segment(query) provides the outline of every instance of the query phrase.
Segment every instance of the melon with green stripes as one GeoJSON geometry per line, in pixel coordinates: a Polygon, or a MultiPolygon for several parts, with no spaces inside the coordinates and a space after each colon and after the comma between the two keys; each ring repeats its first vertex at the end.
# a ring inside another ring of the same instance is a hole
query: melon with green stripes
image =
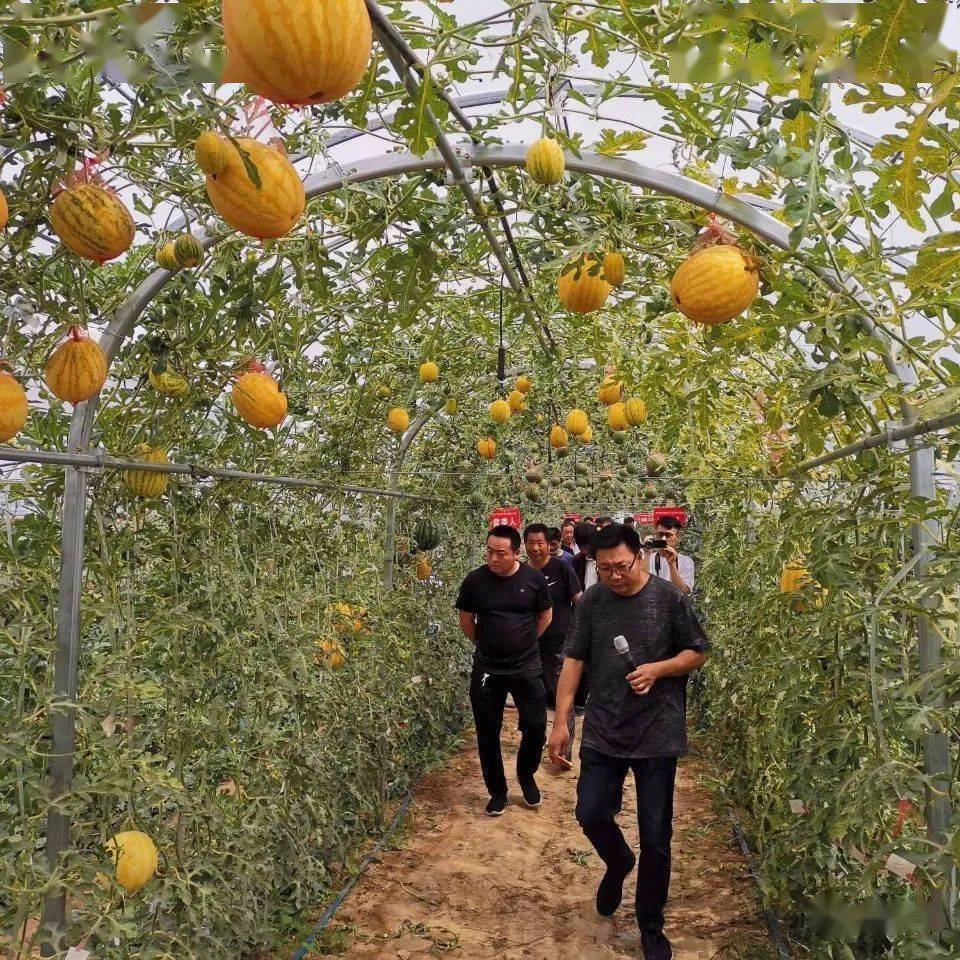
{"type": "Polygon", "coordinates": [[[104,187],[91,183],[81,183],[61,191],[52,204],[50,214],[53,230],[66,247],[78,256],[101,264],[119,256],[128,249],[134,239],[135,227],[130,212],[114,192],[104,187]]]}

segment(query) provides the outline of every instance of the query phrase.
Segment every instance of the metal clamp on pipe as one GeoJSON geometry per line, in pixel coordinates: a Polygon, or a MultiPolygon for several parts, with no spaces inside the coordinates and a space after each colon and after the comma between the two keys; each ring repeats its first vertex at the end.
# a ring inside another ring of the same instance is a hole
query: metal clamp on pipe
{"type": "Polygon", "coordinates": [[[102,476],[105,470],[108,452],[104,447],[98,447],[89,450],[88,455],[95,459],[96,463],[86,466],[81,466],[77,468],[88,475],[102,476]]]}
{"type": "Polygon", "coordinates": [[[899,439],[894,436],[896,430],[902,429],[905,425],[903,421],[884,421],[884,429],[886,433],[888,447],[891,451],[903,453],[907,451],[908,445],[906,439],[899,439]]]}

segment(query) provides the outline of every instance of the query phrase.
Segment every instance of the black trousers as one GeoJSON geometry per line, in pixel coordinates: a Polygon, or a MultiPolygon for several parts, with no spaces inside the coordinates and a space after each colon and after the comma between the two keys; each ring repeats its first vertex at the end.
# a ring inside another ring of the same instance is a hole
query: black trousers
{"type": "Polygon", "coordinates": [[[614,818],[621,810],[624,780],[629,769],[633,771],[636,787],[640,850],[637,866],[636,915],[640,929],[662,929],[670,881],[673,802],[677,758],[626,759],[610,757],[590,748],[582,748],[580,778],[578,782],[576,816],[585,834],[607,867],[615,869],[626,865],[631,854],[630,848],[614,818]]]}
{"type": "Polygon", "coordinates": [[[479,757],[485,783],[491,797],[505,797],[507,793],[500,738],[507,692],[511,694],[518,711],[521,741],[517,756],[517,778],[521,782],[532,778],[540,764],[546,737],[546,707],[544,683],[541,675],[491,675],[475,668],[471,677],[470,695],[477,735],[479,757]]]}
{"type": "MultiPolygon", "coordinates": [[[[556,697],[559,678],[563,664],[563,654],[545,653],[541,650],[541,658],[546,695],[547,706],[552,710],[556,710],[556,697]]],[[[568,719],[567,727],[570,735],[570,746],[567,752],[566,759],[571,761],[576,725],[576,711],[571,709],[568,719]]]]}

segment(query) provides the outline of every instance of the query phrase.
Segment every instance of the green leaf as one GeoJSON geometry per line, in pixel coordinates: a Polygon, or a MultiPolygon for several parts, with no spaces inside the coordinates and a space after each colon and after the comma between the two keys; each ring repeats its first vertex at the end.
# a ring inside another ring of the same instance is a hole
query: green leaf
{"type": "Polygon", "coordinates": [[[960,278],[960,230],[942,234],[926,242],[918,253],[916,264],[907,271],[906,282],[912,291],[917,291],[925,288],[944,285],[960,278]]]}

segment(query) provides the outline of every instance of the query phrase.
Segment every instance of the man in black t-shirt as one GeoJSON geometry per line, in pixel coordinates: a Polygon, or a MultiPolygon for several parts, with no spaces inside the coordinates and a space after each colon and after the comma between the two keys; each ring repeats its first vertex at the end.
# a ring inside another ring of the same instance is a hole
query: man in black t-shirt
{"type": "Polygon", "coordinates": [[[547,581],[541,573],[519,562],[521,539],[518,530],[504,524],[491,529],[487,536],[486,564],[470,572],[461,585],[456,603],[463,633],[476,643],[470,693],[476,728],[480,761],[484,779],[491,798],[485,810],[489,816],[500,816],[506,807],[507,793],[500,739],[506,696],[510,692],[518,711],[522,736],[517,756],[517,776],[526,805],[536,808],[542,799],[534,777],[540,763],[546,736],[546,705],[538,638],[549,627],[552,616],[552,601],[547,581]]]}
{"type": "Polygon", "coordinates": [[[644,570],[639,533],[618,523],[598,532],[593,544],[599,582],[585,592],[568,635],[550,744],[550,760],[562,768],[569,735],[565,723],[583,672],[591,683],[581,743],[581,762],[576,817],[607,868],[596,895],[597,911],[610,917],[621,903],[624,880],[637,863],[636,913],[645,960],[669,960],[674,954],[662,929],[670,879],[673,800],[677,758],[686,752],[686,676],[704,662],[709,643],[686,597],[674,585],[644,570]],[[624,779],[631,769],[635,777],[640,841],[639,863],[614,819],[621,807],[624,779]],[[617,651],[614,638],[625,640],[630,650],[625,657],[617,651]]]}
{"type": "MultiPolygon", "coordinates": [[[[557,685],[563,662],[563,647],[572,616],[573,607],[580,600],[582,589],[580,582],[570,563],[551,556],[550,531],[546,525],[536,523],[526,526],[523,536],[525,548],[530,566],[542,573],[547,581],[553,602],[552,622],[538,640],[546,692],[546,701],[549,708],[555,709],[557,685]]],[[[571,751],[575,728],[575,712],[571,710],[568,721],[571,737],[571,751]]]]}

